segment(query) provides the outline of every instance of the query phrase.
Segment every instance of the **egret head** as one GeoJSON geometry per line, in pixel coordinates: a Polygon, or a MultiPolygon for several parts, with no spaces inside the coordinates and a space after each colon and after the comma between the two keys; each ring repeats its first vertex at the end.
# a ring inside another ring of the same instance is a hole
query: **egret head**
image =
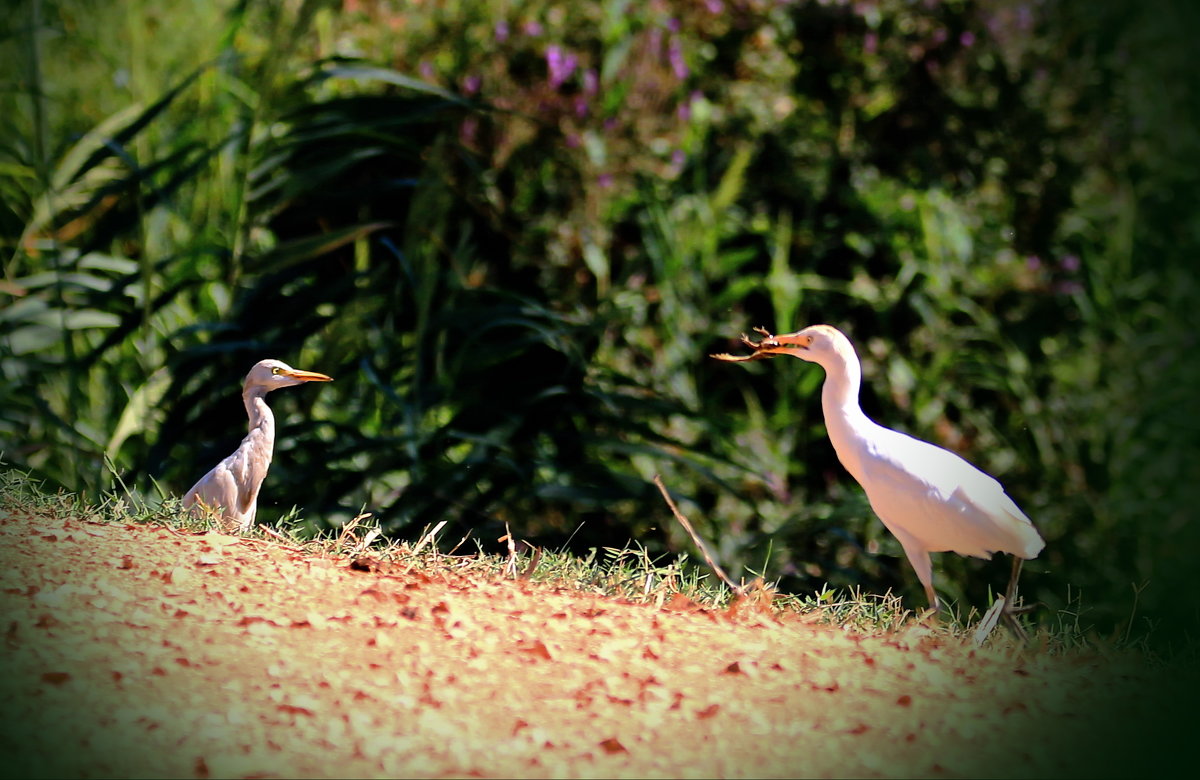
{"type": "Polygon", "coordinates": [[[852,344],[844,334],[832,326],[820,324],[807,327],[796,333],[777,335],[769,335],[756,345],[755,357],[762,356],[788,355],[819,364],[828,369],[831,366],[855,361],[855,354],[852,344]]]}
{"type": "Polygon", "coordinates": [[[273,359],[266,359],[255,364],[245,377],[244,384],[244,390],[259,389],[265,393],[281,388],[313,381],[323,382],[332,381],[332,378],[324,374],[292,368],[281,361],[273,359]]]}

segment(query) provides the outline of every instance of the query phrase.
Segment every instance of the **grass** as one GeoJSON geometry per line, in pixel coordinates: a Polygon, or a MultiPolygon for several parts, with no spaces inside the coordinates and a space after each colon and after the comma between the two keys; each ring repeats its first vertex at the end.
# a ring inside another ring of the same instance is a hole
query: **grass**
{"type": "MultiPolygon", "coordinates": [[[[507,553],[487,552],[483,541],[466,536],[458,540],[440,536],[444,523],[426,529],[415,542],[393,540],[382,533],[376,518],[362,512],[339,529],[314,531],[295,507],[274,528],[258,524],[243,536],[248,539],[280,546],[313,557],[349,559],[356,566],[435,576],[459,576],[472,579],[521,581],[633,603],[685,611],[705,610],[826,624],[866,633],[896,633],[917,627],[943,639],[970,642],[981,614],[973,607],[964,611],[952,602],[940,620],[933,622],[905,607],[899,594],[872,594],[858,588],[838,589],[825,586],[818,592],[804,595],[780,593],[760,576],[734,590],[683,554],[655,556],[635,540],[623,547],[592,548],[584,558],[565,550],[541,549],[506,535],[507,553]]],[[[49,492],[26,473],[0,463],[0,512],[35,517],[68,517],[90,522],[124,524],[153,524],[188,533],[224,532],[217,517],[197,517],[184,510],[178,498],[164,494],[154,503],[130,493],[108,492],[99,503],[91,503],[68,491],[49,492]]],[[[1146,650],[1145,638],[1131,642],[1128,636],[1100,637],[1082,622],[1086,611],[1076,590],[1069,607],[1026,627],[1031,637],[1026,649],[1053,654],[1126,649],[1146,650]]],[[[993,647],[1017,646],[1017,641],[999,628],[985,642],[993,647]]]]}

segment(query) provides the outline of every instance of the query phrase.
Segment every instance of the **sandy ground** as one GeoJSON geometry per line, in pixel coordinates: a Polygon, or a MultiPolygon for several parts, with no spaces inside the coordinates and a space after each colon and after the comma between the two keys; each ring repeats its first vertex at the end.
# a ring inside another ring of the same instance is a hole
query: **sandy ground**
{"type": "Polygon", "coordinates": [[[213,533],[195,535],[152,526],[104,525],[72,518],[0,516],[0,596],[4,774],[11,776],[350,777],[364,776],[649,777],[884,776],[1054,776],[1128,773],[1162,751],[1147,741],[1157,701],[1147,696],[1155,673],[1133,654],[1058,653],[1016,646],[1004,635],[979,651],[916,624],[895,634],[866,634],[748,607],[732,612],[702,610],[681,598],[658,609],[526,582],[406,573],[403,564],[356,571],[347,559],[310,557],[280,545],[213,533]]]}

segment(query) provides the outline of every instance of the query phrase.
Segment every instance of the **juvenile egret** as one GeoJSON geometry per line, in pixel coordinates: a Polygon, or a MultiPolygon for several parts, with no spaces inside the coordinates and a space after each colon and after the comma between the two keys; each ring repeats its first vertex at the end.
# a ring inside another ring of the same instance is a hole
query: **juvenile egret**
{"type": "Polygon", "coordinates": [[[1017,583],[1022,561],[1036,557],[1045,545],[1032,523],[1005,492],[1000,483],[952,452],[873,422],[860,408],[861,364],[850,341],[842,332],[828,325],[813,325],[795,333],[775,336],[762,329],[755,329],[765,337],[757,343],[743,335],[741,340],[755,352],[741,357],[725,354],[712,356],[727,361],[755,360],[778,355],[789,355],[821,365],[826,374],[822,390],[822,406],[827,432],[840,461],[864,489],[873,510],[901,544],[934,610],[939,609],[939,600],[933,588],[930,552],[947,551],[987,559],[996,551],[1013,554],[1013,569],[1002,610],[1018,634],[1022,633],[1014,618],[1017,583]]]}
{"type": "Polygon", "coordinates": [[[332,377],[319,373],[295,369],[278,360],[268,359],[256,364],[245,377],[242,396],[249,419],[249,431],[235,452],[225,458],[199,480],[186,494],[183,500],[184,507],[197,511],[205,508],[218,510],[222,519],[233,529],[244,532],[253,525],[258,494],[272,459],[275,434],[274,416],[265,400],[265,394],[277,389],[313,381],[323,382],[332,381],[332,377]]]}

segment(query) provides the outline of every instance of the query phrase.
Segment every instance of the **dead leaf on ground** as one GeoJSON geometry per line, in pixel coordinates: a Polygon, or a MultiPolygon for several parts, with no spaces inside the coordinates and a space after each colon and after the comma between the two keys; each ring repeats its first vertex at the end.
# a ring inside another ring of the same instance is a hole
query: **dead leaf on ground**
{"type": "Polygon", "coordinates": [[[539,640],[529,640],[518,644],[518,648],[522,651],[549,661],[552,658],[551,653],[543,641],[539,640]]]}
{"type": "Polygon", "coordinates": [[[606,753],[611,754],[623,753],[628,751],[618,739],[614,738],[608,738],[599,743],[606,753]]]}

